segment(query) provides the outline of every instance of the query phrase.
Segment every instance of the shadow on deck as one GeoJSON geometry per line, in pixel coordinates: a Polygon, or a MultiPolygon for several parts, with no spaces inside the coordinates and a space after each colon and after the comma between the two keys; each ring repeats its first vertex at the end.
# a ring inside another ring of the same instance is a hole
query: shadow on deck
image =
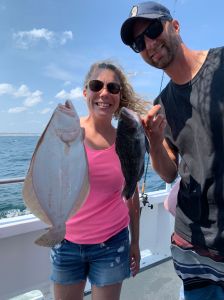
{"type": "MultiPolygon", "coordinates": [[[[124,281],[121,294],[121,300],[178,300],[181,283],[181,281],[174,271],[172,260],[168,260],[153,267],[146,269],[140,273],[134,278],[129,279],[124,281]]],[[[91,295],[85,296],[85,300],[91,300],[91,295]]]]}

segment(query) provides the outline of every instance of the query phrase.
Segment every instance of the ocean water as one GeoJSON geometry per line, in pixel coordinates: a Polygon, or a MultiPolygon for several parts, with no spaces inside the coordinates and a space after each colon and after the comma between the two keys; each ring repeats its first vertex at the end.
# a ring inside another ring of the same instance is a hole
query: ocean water
{"type": "MultiPolygon", "coordinates": [[[[17,136],[0,136],[0,179],[4,179],[20,177],[25,177],[28,169],[31,158],[37,142],[39,138],[38,136],[17,136]]],[[[29,213],[23,201],[22,192],[22,183],[18,183],[14,184],[8,184],[0,185],[0,218],[22,215],[23,214],[29,213]]],[[[151,166],[148,164],[148,169],[146,175],[145,192],[150,191],[154,191],[165,188],[165,184],[152,170],[151,166]]],[[[144,175],[140,183],[140,189],[141,189],[144,178],[144,175]]]]}

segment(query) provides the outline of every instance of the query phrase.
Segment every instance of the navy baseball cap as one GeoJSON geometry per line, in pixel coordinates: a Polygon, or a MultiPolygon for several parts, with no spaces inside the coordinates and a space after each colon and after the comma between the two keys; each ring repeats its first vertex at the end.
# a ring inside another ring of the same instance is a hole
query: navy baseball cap
{"type": "Polygon", "coordinates": [[[129,45],[133,42],[133,26],[136,21],[136,20],[143,19],[158,19],[162,18],[167,20],[171,20],[173,19],[171,15],[169,10],[164,6],[159,3],[153,1],[150,1],[146,2],[140,3],[132,7],[131,11],[128,18],[122,25],[120,35],[121,33],[121,38],[124,44],[129,45]]]}

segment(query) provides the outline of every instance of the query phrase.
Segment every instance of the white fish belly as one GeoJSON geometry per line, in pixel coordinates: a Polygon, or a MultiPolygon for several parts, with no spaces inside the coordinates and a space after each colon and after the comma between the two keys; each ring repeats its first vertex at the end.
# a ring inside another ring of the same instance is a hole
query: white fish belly
{"type": "Polygon", "coordinates": [[[80,141],[75,141],[69,145],[63,142],[57,137],[49,132],[47,132],[45,136],[44,140],[37,151],[33,166],[33,187],[42,208],[46,213],[49,219],[50,223],[54,226],[65,222],[69,216],[71,212],[75,213],[85,199],[80,199],[79,196],[83,187],[83,182],[88,173],[84,147],[80,141]]]}
{"type": "Polygon", "coordinates": [[[29,170],[24,183],[23,192],[24,200],[27,206],[34,215],[51,226],[50,230],[39,238],[36,242],[39,245],[51,247],[63,239],[65,232],[65,223],[69,217],[77,212],[84,202],[89,192],[88,165],[85,149],[83,143],[83,138],[82,131],[80,127],[79,118],[72,104],[68,102],[67,106],[57,108],[38,142],[38,144],[33,155],[29,170]]]}

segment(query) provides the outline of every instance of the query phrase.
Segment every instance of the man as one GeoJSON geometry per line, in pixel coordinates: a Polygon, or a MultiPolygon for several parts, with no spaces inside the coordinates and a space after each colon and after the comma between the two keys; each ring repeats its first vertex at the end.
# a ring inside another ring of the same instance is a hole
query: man
{"type": "Polygon", "coordinates": [[[172,237],[171,250],[176,271],[183,281],[186,300],[206,299],[217,300],[224,300],[224,165],[223,161],[224,151],[224,48],[217,48],[206,51],[197,51],[189,49],[183,42],[179,34],[180,26],[177,20],[173,19],[168,9],[158,3],[150,1],[133,6],[128,19],[123,24],[121,30],[122,41],[140,55],[147,64],[164,70],[171,80],[155,101],[155,105],[149,112],[143,123],[151,144],[151,156],[153,167],[166,182],[172,182],[179,172],[181,179],[175,218],[175,231],[172,237]],[[177,161],[180,155],[180,162],[177,161]]]}

